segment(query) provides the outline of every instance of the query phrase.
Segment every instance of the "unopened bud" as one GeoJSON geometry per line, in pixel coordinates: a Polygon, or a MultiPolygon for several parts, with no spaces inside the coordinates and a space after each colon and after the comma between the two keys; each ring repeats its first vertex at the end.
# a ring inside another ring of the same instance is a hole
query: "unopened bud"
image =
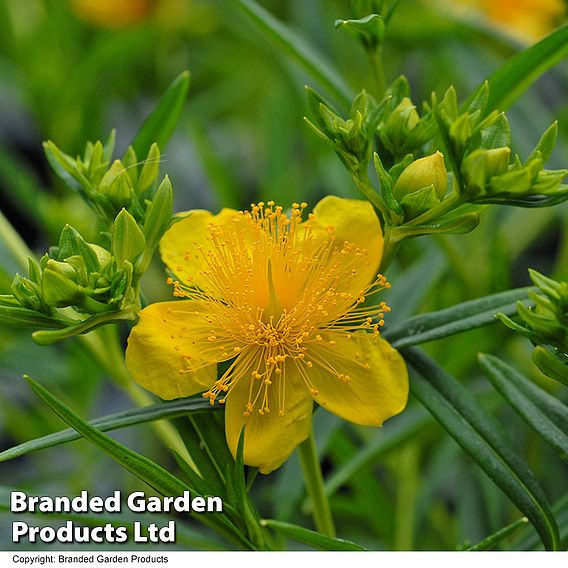
{"type": "Polygon", "coordinates": [[[465,183],[469,191],[476,193],[483,192],[492,177],[500,175],[506,172],[508,168],[511,149],[508,147],[502,147],[488,150],[483,149],[475,150],[464,159],[462,165],[462,171],[465,183]]]}
{"type": "Polygon", "coordinates": [[[393,191],[395,198],[400,202],[404,196],[409,195],[432,185],[438,199],[442,200],[446,193],[447,187],[447,173],[444,162],[444,157],[442,153],[438,151],[436,153],[417,160],[411,163],[401,174],[395,184],[393,191]]]}
{"type": "Polygon", "coordinates": [[[79,287],[75,281],[76,274],[72,266],[66,263],[54,261],[55,260],[49,259],[42,276],[42,290],[43,298],[46,304],[53,307],[63,307],[79,303],[85,294],[79,287]]]}

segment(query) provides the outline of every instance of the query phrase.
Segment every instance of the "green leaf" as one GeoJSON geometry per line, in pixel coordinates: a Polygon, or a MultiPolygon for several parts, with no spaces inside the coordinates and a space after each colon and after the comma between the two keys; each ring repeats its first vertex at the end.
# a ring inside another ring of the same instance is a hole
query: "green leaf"
{"type": "Polygon", "coordinates": [[[519,373],[497,357],[486,354],[479,354],[479,362],[481,367],[494,386],[511,405],[532,429],[540,435],[559,455],[564,461],[568,461],[568,436],[551,421],[544,412],[540,410],[536,404],[521,391],[517,389],[516,384],[524,379],[518,377],[519,373]]]}
{"type": "Polygon", "coordinates": [[[526,287],[490,295],[474,300],[455,305],[449,308],[412,317],[383,331],[384,337],[396,347],[400,348],[427,342],[453,335],[490,324],[498,321],[496,317],[497,312],[514,315],[517,309],[516,304],[517,300],[527,300],[529,291],[535,288],[526,287]]]}
{"type": "Polygon", "coordinates": [[[315,549],[331,551],[364,551],[366,549],[357,544],[350,541],[338,538],[332,538],[311,530],[290,523],[268,519],[262,519],[261,524],[297,541],[306,544],[315,549]]]}
{"type": "Polygon", "coordinates": [[[51,167],[59,178],[70,188],[80,192],[86,190],[88,196],[93,197],[97,191],[90,184],[86,178],[80,173],[74,160],[69,156],[63,152],[51,141],[45,141],[43,146],[46,157],[51,167]]]}
{"type": "Polygon", "coordinates": [[[507,375],[507,379],[515,388],[520,393],[529,400],[563,432],[568,432],[568,407],[554,396],[541,389],[531,381],[518,372],[512,372],[507,375]]]}
{"type": "MultiPolygon", "coordinates": [[[[190,489],[184,482],[151,460],[129,449],[94,427],[82,419],[41,385],[29,377],[23,376],[37,395],[65,422],[93,444],[106,453],[120,465],[146,483],[160,494],[164,496],[178,496],[190,489]]],[[[254,549],[254,547],[223,514],[217,513],[213,515],[198,515],[194,516],[208,526],[213,526],[227,538],[246,549],[254,549]]]]}
{"type": "Polygon", "coordinates": [[[47,316],[39,312],[19,307],[15,307],[0,305],[0,324],[20,327],[43,328],[53,328],[58,329],[68,325],[65,321],[47,316]]]}
{"type": "Polygon", "coordinates": [[[116,258],[118,266],[122,267],[126,260],[134,264],[138,256],[145,250],[146,242],[144,234],[131,214],[123,208],[117,216],[114,222],[112,232],[112,255],[116,258]]]}
{"type": "Polygon", "coordinates": [[[494,420],[491,414],[478,404],[464,387],[417,348],[402,349],[402,354],[406,360],[417,372],[413,376],[410,384],[412,393],[433,415],[446,430],[500,488],[531,522],[539,534],[546,548],[552,550],[558,550],[559,545],[558,527],[545,495],[522,456],[517,452],[511,439],[506,434],[505,428],[494,420]]]}
{"type": "Polygon", "coordinates": [[[480,204],[487,204],[506,205],[527,208],[537,208],[550,207],[562,203],[568,199],[568,185],[562,185],[559,190],[552,194],[548,195],[528,195],[519,197],[514,195],[503,194],[492,196],[483,196],[475,198],[474,202],[480,204]]]}
{"type": "MultiPolygon", "coordinates": [[[[182,399],[144,407],[132,409],[95,419],[90,422],[91,426],[103,432],[124,428],[135,425],[163,419],[179,417],[198,412],[215,411],[222,408],[218,406],[211,406],[208,400],[199,397],[195,399],[182,399]]],[[[52,447],[76,440],[83,436],[75,430],[70,428],[29,441],[0,452],[0,462],[16,458],[32,452],[52,447]]]]}
{"type": "Polygon", "coordinates": [[[185,105],[189,87],[190,75],[189,71],[184,71],[174,80],[160,99],[151,114],[147,117],[131,144],[131,145],[138,157],[147,156],[150,151],[151,147],[155,142],[163,152],[180,118],[185,105]]]}
{"type": "Polygon", "coordinates": [[[526,525],[530,521],[525,517],[523,517],[512,523],[484,539],[475,545],[471,546],[466,549],[468,551],[483,551],[491,549],[497,544],[501,543],[505,539],[513,533],[526,525]]]}
{"type": "MultiPolygon", "coordinates": [[[[489,96],[484,114],[486,116],[493,110],[505,110],[513,104],[535,81],[538,77],[563,59],[568,53],[568,25],[564,25],[534,45],[518,53],[508,60],[506,64],[486,78],[489,85],[489,96]]],[[[482,83],[463,104],[461,108],[467,108],[479,90],[483,88],[482,83]]]]}
{"type": "Polygon", "coordinates": [[[345,83],[343,79],[313,46],[308,43],[304,38],[293,31],[277,19],[263,7],[253,0],[232,0],[239,10],[247,16],[254,24],[260,30],[267,36],[269,40],[301,66],[332,95],[348,109],[353,97],[351,90],[345,83]]]}

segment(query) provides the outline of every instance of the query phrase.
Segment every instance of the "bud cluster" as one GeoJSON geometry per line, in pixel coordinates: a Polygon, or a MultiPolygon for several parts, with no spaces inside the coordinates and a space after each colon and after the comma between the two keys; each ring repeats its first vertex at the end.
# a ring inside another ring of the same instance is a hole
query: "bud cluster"
{"type": "Polygon", "coordinates": [[[89,330],[109,322],[134,319],[140,308],[139,281],[147,268],[160,239],[170,224],[172,213],[172,186],[167,176],[157,185],[160,153],[156,145],[151,145],[146,162],[138,164],[134,150],[130,147],[122,160],[110,161],[114,137],[106,144],[89,142],[83,157],[74,160],[62,152],[50,141],[45,144],[46,154],[56,172],[68,186],[79,191],[86,201],[98,214],[102,229],[96,243],[87,242],[76,229],[68,225],[62,230],[58,245],[51,247],[38,263],[32,259],[28,259],[29,273],[27,277],[16,274],[11,287],[12,295],[0,297],[0,321],[6,323],[23,322],[30,327],[56,329],[37,331],[32,335],[38,343],[48,343],[89,330]]]}
{"type": "Polygon", "coordinates": [[[568,385],[568,282],[559,282],[544,276],[536,271],[529,270],[531,279],[540,292],[530,292],[529,296],[534,303],[534,308],[527,307],[521,302],[517,302],[517,312],[521,324],[502,314],[498,314],[499,319],[510,328],[529,338],[536,348],[533,354],[533,360],[543,373],[563,383],[568,385]]]}
{"type": "Polygon", "coordinates": [[[465,201],[474,204],[497,204],[527,207],[539,207],[553,205],[568,198],[568,186],[562,184],[568,170],[545,170],[544,165],[552,153],[557,135],[557,124],[553,123],[543,135],[534,149],[524,162],[518,155],[511,156],[511,136],[508,121],[504,113],[486,112],[489,94],[489,88],[486,82],[465,110],[459,109],[455,89],[449,88],[439,105],[434,98],[433,106],[442,142],[455,167],[454,175],[457,181],[456,190],[462,194],[465,201]]]}
{"type": "Polygon", "coordinates": [[[364,90],[355,98],[348,119],[344,118],[312,90],[308,88],[308,98],[313,120],[308,122],[319,136],[331,143],[335,151],[361,191],[373,204],[380,214],[388,247],[406,238],[427,234],[469,232],[477,226],[480,213],[488,203],[526,207],[540,207],[552,205],[568,199],[568,185],[561,184],[568,170],[547,170],[543,167],[553,150],[557,132],[556,123],[549,128],[524,162],[516,155],[512,157],[510,128],[505,113],[488,110],[489,88],[486,82],[469,101],[459,106],[454,88],[450,87],[440,101],[433,93],[431,103],[424,103],[420,112],[412,102],[407,81],[402,75],[388,87],[382,100],[378,102],[364,90]],[[371,180],[368,173],[371,157],[374,163],[377,180],[371,180]]]}

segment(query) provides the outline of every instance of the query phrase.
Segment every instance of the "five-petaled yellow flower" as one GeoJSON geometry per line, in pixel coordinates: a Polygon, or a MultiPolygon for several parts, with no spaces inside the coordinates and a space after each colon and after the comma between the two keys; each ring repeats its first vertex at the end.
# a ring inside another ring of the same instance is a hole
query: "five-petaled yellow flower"
{"type": "Polygon", "coordinates": [[[408,391],[408,375],[402,356],[378,335],[387,306],[372,297],[389,285],[377,272],[384,247],[380,223],[369,202],[329,197],[320,201],[306,220],[302,220],[305,204],[294,204],[289,215],[273,203],[259,203],[246,212],[223,209],[217,216],[205,211],[194,211],[172,226],[161,240],[162,259],[175,275],[173,294],[185,300],[152,304],[140,312],[140,319],[130,334],[126,355],[128,367],[138,383],[166,400],[201,393],[212,402],[225,404],[226,439],[234,455],[242,427],[245,423],[244,463],[258,467],[265,474],[280,466],[311,431],[313,401],[354,424],[379,426],[406,406],[408,391]],[[226,361],[229,368],[218,379],[217,364],[226,361]]]}

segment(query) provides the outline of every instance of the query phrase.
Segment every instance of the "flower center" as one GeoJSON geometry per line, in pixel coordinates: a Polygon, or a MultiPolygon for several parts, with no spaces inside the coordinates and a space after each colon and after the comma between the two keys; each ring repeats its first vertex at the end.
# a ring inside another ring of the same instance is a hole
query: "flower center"
{"type": "MultiPolygon", "coordinates": [[[[204,261],[205,269],[201,274],[188,276],[185,283],[168,279],[174,286],[174,295],[198,301],[207,308],[196,311],[192,327],[201,329],[202,340],[194,341],[202,358],[212,364],[233,360],[227,370],[204,395],[213,404],[217,399],[220,404],[240,380],[248,380],[250,384],[249,400],[244,411],[246,417],[256,408],[261,415],[270,412],[271,406],[277,405],[279,415],[285,412],[286,370],[291,363],[313,396],[318,395],[309,380],[309,369],[316,363],[343,381],[348,380],[340,370],[332,368],[316,354],[321,348],[336,349],[334,335],[339,332],[348,335],[357,330],[367,330],[377,335],[388,307],[384,302],[374,303],[371,296],[391,285],[379,274],[374,281],[360,289],[359,271],[362,264],[375,261],[367,258],[367,251],[349,242],[337,243],[333,228],[319,227],[313,214],[302,223],[302,212],[306,204],[294,204],[288,216],[272,202],[260,202],[248,211],[237,213],[231,219],[209,225],[209,246],[195,246],[204,261]]],[[[179,373],[192,370],[187,360],[179,373]]]]}

